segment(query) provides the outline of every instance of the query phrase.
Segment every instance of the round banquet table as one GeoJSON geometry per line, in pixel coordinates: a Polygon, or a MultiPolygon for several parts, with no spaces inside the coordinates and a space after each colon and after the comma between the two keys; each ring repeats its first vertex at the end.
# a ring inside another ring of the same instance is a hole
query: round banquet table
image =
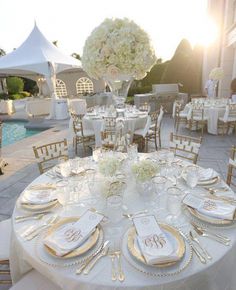
{"type": "MultiPolygon", "coordinates": [[[[27,221],[20,223],[15,223],[15,217],[27,213],[20,206],[16,204],[12,218],[13,229],[12,234],[12,242],[10,252],[10,263],[13,282],[17,282],[24,274],[32,268],[34,268],[51,280],[64,290],[99,290],[126,289],[157,290],[236,290],[236,272],[235,268],[236,256],[236,230],[234,225],[218,228],[216,226],[212,227],[212,231],[219,232],[230,238],[231,242],[230,246],[225,246],[210,239],[199,237],[201,244],[209,251],[213,259],[202,265],[194,254],[190,263],[187,268],[175,275],[159,277],[154,277],[137,271],[128,261],[123,255],[122,258],[122,265],[125,275],[125,282],[111,281],[111,259],[107,256],[100,260],[88,275],[76,275],[75,271],[78,266],[75,259],[75,265],[54,258],[50,257],[48,260],[46,254],[41,252],[42,239],[41,236],[30,241],[24,241],[20,235],[20,232],[32,224],[41,221],[27,221]]],[[[138,203],[138,199],[126,192],[127,196],[125,203],[128,207],[130,212],[134,212],[141,209],[143,203],[138,203]]],[[[124,254],[124,247],[126,247],[125,238],[127,229],[132,226],[131,222],[127,219],[123,219],[120,228],[121,249],[124,254]]],[[[47,175],[43,174],[34,180],[32,184],[41,184],[55,181],[47,175]]],[[[186,220],[181,227],[181,230],[186,233],[190,228],[189,219],[189,215],[184,215],[186,220]]],[[[76,207],[71,207],[70,216],[77,216],[81,214],[77,211],[76,207]]],[[[60,217],[62,210],[62,206],[56,206],[50,210],[57,212],[60,217]]],[[[109,226],[104,225],[104,234],[106,239],[107,231],[109,230],[109,226]]],[[[129,184],[126,191],[132,192],[132,185],[129,184]]],[[[186,186],[184,182],[180,180],[181,186],[186,186]]],[[[192,191],[186,187],[187,191],[192,191]]],[[[195,188],[194,190],[200,190],[195,188]]]]}
{"type": "MultiPolygon", "coordinates": [[[[93,130],[95,135],[95,146],[97,147],[101,147],[102,145],[101,132],[102,131],[104,122],[103,117],[106,114],[102,113],[104,114],[99,114],[95,116],[90,116],[92,115],[86,114],[83,118],[83,129],[88,130],[93,130]]],[[[132,135],[136,129],[139,129],[144,128],[147,120],[147,114],[139,113],[141,114],[138,114],[134,117],[130,116],[126,116],[124,119],[125,123],[125,131],[128,132],[130,131],[132,135]]],[[[73,121],[71,117],[69,124],[69,139],[73,140],[74,133],[73,128],[73,121]]]]}

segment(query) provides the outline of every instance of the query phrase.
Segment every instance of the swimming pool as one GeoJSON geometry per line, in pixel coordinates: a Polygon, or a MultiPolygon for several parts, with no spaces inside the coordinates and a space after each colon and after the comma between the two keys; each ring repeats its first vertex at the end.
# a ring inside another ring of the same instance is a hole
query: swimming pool
{"type": "Polygon", "coordinates": [[[23,126],[28,123],[25,121],[4,121],[3,125],[2,138],[2,146],[4,146],[12,144],[18,141],[23,139],[34,135],[39,133],[43,131],[44,130],[39,130],[27,129],[23,126]]]}

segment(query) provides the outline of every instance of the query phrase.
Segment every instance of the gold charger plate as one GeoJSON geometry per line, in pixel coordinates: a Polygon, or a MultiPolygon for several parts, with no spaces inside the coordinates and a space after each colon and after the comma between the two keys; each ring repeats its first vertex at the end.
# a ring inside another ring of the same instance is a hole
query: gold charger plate
{"type": "Polygon", "coordinates": [[[166,224],[159,224],[162,230],[163,230],[173,236],[173,237],[176,241],[178,245],[177,254],[179,258],[179,260],[170,262],[160,262],[154,265],[151,265],[147,264],[145,259],[140,250],[135,247],[135,239],[137,234],[136,231],[135,227],[133,227],[129,230],[128,235],[128,249],[132,256],[136,258],[139,261],[145,264],[146,265],[156,267],[166,267],[171,266],[178,262],[183,256],[185,252],[185,243],[180,233],[174,228],[173,227],[166,224]]]}
{"type": "Polygon", "coordinates": [[[216,225],[228,225],[233,223],[236,219],[236,210],[234,216],[234,220],[220,219],[209,216],[207,216],[201,213],[195,209],[189,206],[186,206],[189,212],[195,217],[205,222],[210,223],[216,225]]]}
{"type": "MultiPolygon", "coordinates": [[[[61,256],[56,255],[56,252],[52,249],[46,245],[44,245],[44,246],[48,253],[57,258],[67,259],[76,257],[85,253],[89,250],[95,245],[98,240],[100,232],[100,230],[98,226],[95,230],[85,242],[77,248],[65,255],[61,257],[61,256]]],[[[45,236],[46,237],[51,234],[62,226],[69,223],[77,222],[79,219],[79,217],[71,217],[69,218],[64,218],[50,228],[45,236]]]]}
{"type": "Polygon", "coordinates": [[[45,210],[50,208],[56,205],[57,203],[58,205],[58,200],[56,199],[52,201],[44,204],[41,204],[37,205],[39,204],[25,203],[21,203],[21,201],[19,201],[19,205],[23,208],[31,211],[36,211],[45,210]]]}

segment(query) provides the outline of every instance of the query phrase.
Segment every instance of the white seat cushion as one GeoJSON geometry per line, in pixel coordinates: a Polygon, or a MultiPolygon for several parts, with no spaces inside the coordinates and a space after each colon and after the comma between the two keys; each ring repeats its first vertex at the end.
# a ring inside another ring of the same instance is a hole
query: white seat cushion
{"type": "MultiPolygon", "coordinates": [[[[85,137],[94,136],[95,132],[94,134],[94,131],[90,130],[83,130],[83,136],[85,137]]],[[[77,134],[75,134],[79,137],[83,137],[82,136],[81,132],[77,132],[77,134]]]]}
{"type": "Polygon", "coordinates": [[[180,111],[179,114],[180,117],[183,118],[187,118],[188,115],[189,114],[183,111],[180,111]]]}
{"type": "Polygon", "coordinates": [[[10,241],[11,233],[11,219],[8,219],[1,222],[0,223],[0,236],[1,234],[0,243],[0,260],[8,260],[9,258],[10,241]]]}
{"type": "Polygon", "coordinates": [[[54,284],[49,280],[45,277],[35,270],[31,270],[31,271],[27,273],[24,277],[11,287],[10,290],[61,290],[61,288],[60,288],[54,284]]]}
{"type": "Polygon", "coordinates": [[[136,129],[134,132],[135,135],[138,135],[144,137],[144,129],[142,128],[140,129],[136,129]]]}
{"type": "Polygon", "coordinates": [[[203,118],[200,116],[194,116],[193,119],[195,121],[206,121],[209,119],[207,117],[203,117],[203,118]]]}
{"type": "Polygon", "coordinates": [[[235,122],[236,120],[236,118],[230,117],[229,116],[227,120],[224,119],[224,117],[219,117],[219,120],[225,123],[230,122],[235,122]]]}

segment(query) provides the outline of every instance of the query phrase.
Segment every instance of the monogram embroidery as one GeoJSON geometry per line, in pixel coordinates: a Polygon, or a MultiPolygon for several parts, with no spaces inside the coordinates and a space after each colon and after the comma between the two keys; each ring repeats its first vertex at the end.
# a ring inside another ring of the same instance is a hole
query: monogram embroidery
{"type": "Polygon", "coordinates": [[[144,239],[144,243],[146,247],[151,248],[163,248],[166,243],[165,237],[162,234],[158,235],[155,234],[155,235],[147,237],[144,239]]]}
{"type": "Polygon", "coordinates": [[[77,241],[83,237],[81,233],[81,230],[76,230],[78,229],[70,228],[72,229],[67,229],[69,230],[65,231],[64,235],[67,242],[73,242],[77,241]]]}
{"type": "Polygon", "coordinates": [[[204,200],[203,208],[208,211],[211,211],[216,209],[217,207],[215,202],[214,201],[206,200],[205,202],[204,200]]]}

